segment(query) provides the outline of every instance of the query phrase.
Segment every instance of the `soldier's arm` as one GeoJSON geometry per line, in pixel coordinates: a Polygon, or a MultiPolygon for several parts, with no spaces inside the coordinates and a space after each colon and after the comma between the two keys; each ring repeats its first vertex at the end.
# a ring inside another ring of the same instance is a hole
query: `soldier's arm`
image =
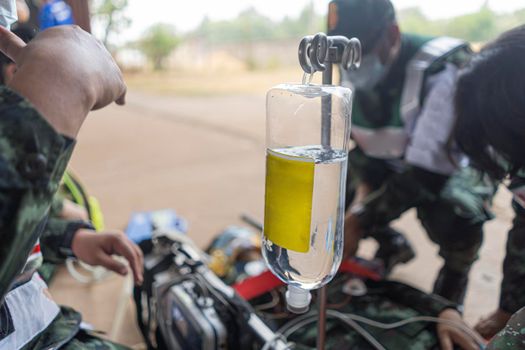
{"type": "Polygon", "coordinates": [[[40,239],[41,250],[45,261],[55,263],[62,263],[67,257],[74,257],[72,246],[73,238],[79,229],[89,229],[94,230],[93,226],[88,222],[77,220],[68,220],[60,218],[56,216],[50,216],[42,232],[40,239]]]}
{"type": "Polygon", "coordinates": [[[0,301],[9,289],[14,278],[22,269],[45,223],[47,213],[52,199],[72,151],[74,141],[60,135],[55,131],[27,100],[5,87],[0,87],[0,157],[0,242],[0,301]]]}
{"type": "Polygon", "coordinates": [[[89,34],[74,26],[62,26],[44,31],[27,45],[17,36],[0,26],[0,50],[17,64],[17,71],[10,83],[11,90],[3,87],[0,91],[0,180],[0,277],[0,303],[15,277],[23,268],[26,260],[41,232],[52,199],[70,156],[76,136],[89,110],[100,108],[116,100],[123,104],[126,89],[121,73],[107,50],[89,34]]]}

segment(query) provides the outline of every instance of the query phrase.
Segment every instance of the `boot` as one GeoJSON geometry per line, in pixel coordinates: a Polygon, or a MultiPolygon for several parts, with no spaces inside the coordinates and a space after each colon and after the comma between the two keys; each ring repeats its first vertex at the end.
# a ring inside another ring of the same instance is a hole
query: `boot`
{"type": "Polygon", "coordinates": [[[385,270],[384,275],[386,278],[390,273],[395,265],[411,261],[415,256],[415,252],[410,243],[404,236],[403,234],[387,226],[385,229],[377,230],[370,235],[377,240],[379,247],[375,254],[375,258],[382,261],[385,270]]]}

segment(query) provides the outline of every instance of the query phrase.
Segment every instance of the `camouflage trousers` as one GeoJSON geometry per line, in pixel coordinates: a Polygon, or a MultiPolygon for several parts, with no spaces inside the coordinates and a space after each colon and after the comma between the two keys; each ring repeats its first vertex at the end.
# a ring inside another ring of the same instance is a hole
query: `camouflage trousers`
{"type": "Polygon", "coordinates": [[[23,350],[57,349],[72,350],[78,350],[82,349],[89,350],[130,350],[129,348],[104,339],[92,332],[80,329],[81,317],[79,313],[67,307],[62,307],[60,313],[49,327],[42,332],[38,337],[24,347],[23,350]]]}
{"type": "Polygon", "coordinates": [[[510,313],[514,313],[525,306],[525,209],[514,203],[514,207],[516,214],[512,228],[508,234],[506,249],[506,254],[503,266],[503,278],[501,286],[500,299],[500,308],[510,313]]]}
{"type": "MultiPolygon", "coordinates": [[[[384,160],[370,158],[357,148],[349,152],[347,184],[347,204],[351,203],[356,187],[365,183],[372,191],[363,202],[360,220],[368,235],[379,242],[388,241],[382,236],[392,231],[387,229],[391,221],[397,219],[406,211],[413,208],[417,210],[417,216],[432,241],[439,245],[439,254],[445,260],[442,271],[465,276],[465,286],[469,270],[478,257],[478,252],[483,240],[483,223],[493,217],[488,209],[497,185],[471,168],[463,168],[447,179],[443,177],[444,184],[434,192],[408,171],[400,171],[394,164],[384,160]]],[[[429,174],[429,181],[434,181],[439,175],[429,174]]],[[[459,293],[454,301],[461,303],[463,296],[459,293]]],[[[435,289],[435,293],[442,294],[435,289]]]]}

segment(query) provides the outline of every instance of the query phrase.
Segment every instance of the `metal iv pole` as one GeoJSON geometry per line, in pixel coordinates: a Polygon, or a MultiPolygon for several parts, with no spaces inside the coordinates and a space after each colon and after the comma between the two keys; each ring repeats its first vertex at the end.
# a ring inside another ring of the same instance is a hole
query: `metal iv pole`
{"type": "MultiPolygon", "coordinates": [[[[361,46],[359,40],[355,38],[349,39],[342,36],[327,36],[323,33],[319,33],[314,36],[308,36],[303,38],[300,44],[298,53],[300,65],[306,74],[312,74],[318,71],[322,71],[322,81],[323,85],[332,85],[334,64],[341,64],[343,69],[358,69],[361,59],[361,46]]],[[[318,290],[317,297],[318,319],[317,350],[325,350],[326,336],[326,319],[327,291],[325,285],[318,290]]],[[[331,113],[332,105],[331,96],[324,96],[322,99],[322,117],[321,144],[323,148],[329,149],[331,136],[331,113]]]]}

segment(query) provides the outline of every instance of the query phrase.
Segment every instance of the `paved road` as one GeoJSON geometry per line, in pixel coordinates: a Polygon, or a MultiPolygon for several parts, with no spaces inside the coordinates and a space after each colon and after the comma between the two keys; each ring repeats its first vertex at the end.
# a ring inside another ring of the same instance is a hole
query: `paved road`
{"type": "MultiPolygon", "coordinates": [[[[264,168],[265,102],[262,96],[205,97],[178,97],[154,96],[130,91],[127,107],[114,106],[92,114],[79,136],[77,149],[72,161],[72,167],[82,178],[92,193],[97,195],[106,214],[108,227],[124,228],[130,214],[134,211],[173,208],[190,221],[190,236],[201,246],[206,245],[215,234],[228,225],[239,223],[238,218],[241,213],[248,213],[257,218],[262,218],[264,183],[264,168]]],[[[92,286],[80,286],[63,272],[51,288],[57,300],[75,307],[84,312],[85,319],[117,339],[131,345],[138,343],[140,338],[133,324],[131,305],[123,296],[122,279],[115,277],[104,283],[92,286]],[[117,300],[124,300],[120,305],[124,316],[115,323],[117,300]]],[[[472,272],[472,280],[467,298],[466,317],[469,322],[474,322],[482,315],[493,309],[497,303],[506,231],[510,224],[509,195],[502,189],[496,201],[496,211],[499,218],[487,225],[487,233],[480,260],[472,272]]],[[[418,249],[418,258],[413,262],[396,270],[394,276],[429,291],[440,264],[436,247],[429,242],[417,221],[413,212],[409,212],[396,223],[397,227],[406,232],[418,249]]],[[[374,248],[373,242],[366,242],[361,246],[363,255],[370,254],[374,248]]]]}

